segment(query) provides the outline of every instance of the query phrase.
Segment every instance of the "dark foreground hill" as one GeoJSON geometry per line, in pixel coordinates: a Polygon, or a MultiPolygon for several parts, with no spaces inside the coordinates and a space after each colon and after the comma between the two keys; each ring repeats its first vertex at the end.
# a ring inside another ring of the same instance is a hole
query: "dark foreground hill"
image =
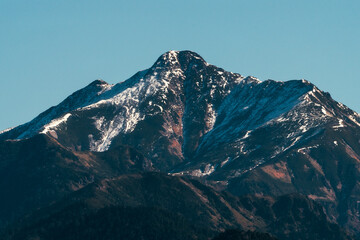
{"type": "Polygon", "coordinates": [[[146,173],[140,174],[123,175],[117,178],[100,181],[89,185],[67,196],[61,200],[37,211],[27,217],[15,228],[9,230],[5,239],[133,239],[208,239],[227,229],[250,229],[262,232],[269,232],[280,239],[351,239],[336,225],[329,222],[321,206],[309,199],[297,194],[285,195],[277,198],[265,197],[246,196],[239,198],[225,192],[220,193],[206,186],[195,180],[165,175],[160,173],[146,173]]]}
{"type": "Polygon", "coordinates": [[[275,240],[277,239],[273,237],[268,234],[264,233],[263,233],[248,231],[232,230],[228,230],[220,234],[212,240],[275,240]]]}

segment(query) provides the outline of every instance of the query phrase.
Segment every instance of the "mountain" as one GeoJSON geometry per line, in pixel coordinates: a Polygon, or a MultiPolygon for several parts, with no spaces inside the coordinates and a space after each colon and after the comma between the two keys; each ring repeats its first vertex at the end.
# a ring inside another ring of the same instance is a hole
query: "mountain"
{"type": "Polygon", "coordinates": [[[105,151],[118,144],[126,144],[131,145],[144,152],[157,168],[165,171],[182,162],[194,153],[202,135],[212,129],[215,118],[215,111],[224,99],[236,85],[254,82],[250,77],[246,81],[238,74],[233,74],[208,64],[197,54],[189,51],[179,52],[170,51],[161,56],[151,68],[137,73],[127,81],[114,85],[98,80],[73,94],[58,105],[44,112],[30,122],[15,128],[0,135],[0,139],[24,139],[40,133],[50,135],[63,145],[75,150],[88,150],[100,152],[105,151]]]}
{"type": "Polygon", "coordinates": [[[170,51],[159,57],[152,67],[137,73],[129,79],[114,85],[98,80],[71,95],[58,105],[42,113],[32,121],[0,133],[0,188],[7,193],[1,205],[10,204],[11,208],[1,209],[0,220],[6,223],[85,187],[97,180],[113,178],[123,174],[147,171],[157,171],[194,178],[221,191],[226,190],[237,196],[254,195],[277,197],[297,193],[315,201],[323,207],[329,220],[357,235],[360,231],[359,213],[360,133],[360,115],[331,98],[330,94],[322,91],[306,80],[293,80],[284,82],[271,80],[261,81],[252,76],[244,77],[209,64],[199,55],[190,51],[170,51]],[[9,181],[14,187],[8,187],[9,181]]]}

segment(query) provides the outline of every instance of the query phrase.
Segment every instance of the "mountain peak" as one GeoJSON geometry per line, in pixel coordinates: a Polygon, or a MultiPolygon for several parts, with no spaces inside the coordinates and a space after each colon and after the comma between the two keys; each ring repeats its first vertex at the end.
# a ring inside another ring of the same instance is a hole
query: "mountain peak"
{"type": "Polygon", "coordinates": [[[244,78],[244,82],[247,83],[254,83],[252,82],[256,83],[260,83],[261,82],[257,77],[251,76],[246,76],[248,77],[244,78]]]}
{"type": "Polygon", "coordinates": [[[107,82],[101,79],[97,79],[93,81],[87,86],[91,86],[102,85],[109,84],[107,82]]]}
{"type": "Polygon", "coordinates": [[[205,61],[198,53],[188,50],[177,51],[175,50],[170,50],[161,55],[161,58],[166,59],[171,59],[175,57],[178,58],[185,58],[183,57],[190,58],[200,59],[204,61],[205,61]]]}
{"type": "Polygon", "coordinates": [[[190,62],[198,61],[204,64],[206,63],[204,59],[198,54],[194,52],[188,50],[180,51],[171,50],[171,51],[166,52],[159,57],[153,66],[154,67],[178,67],[183,68],[187,66],[190,62]]]}
{"type": "MultiPolygon", "coordinates": [[[[358,201],[360,197],[360,184],[357,180],[360,175],[360,116],[345,106],[333,100],[329,94],[322,91],[306,80],[275,81],[270,79],[262,81],[252,76],[244,77],[207,63],[199,54],[189,51],[168,51],[160,56],[153,66],[136,74],[126,81],[113,85],[99,79],[72,94],[56,106],[50,108],[31,121],[13,129],[0,132],[0,188],[9,196],[7,202],[1,199],[0,207],[12,205],[7,214],[11,220],[13,209],[19,212],[33,200],[35,207],[39,198],[26,195],[19,197],[29,182],[42,184],[44,179],[48,180],[43,192],[58,188],[53,197],[65,192],[63,185],[71,191],[81,189],[87,184],[106,176],[112,179],[125,172],[152,170],[198,178],[214,185],[218,189],[225,189],[237,195],[256,194],[277,196],[297,191],[322,204],[330,218],[359,233],[360,227],[358,201]],[[51,146],[38,144],[38,138],[32,138],[41,134],[40,139],[52,140],[51,146]],[[3,188],[7,183],[11,183],[10,190],[3,188]],[[62,176],[67,178],[66,182],[59,182],[62,176]],[[70,175],[67,170],[75,169],[70,175]],[[20,201],[13,203],[13,198],[20,201]],[[35,171],[27,166],[34,167],[35,171]]],[[[274,207],[284,206],[290,209],[297,197],[290,197],[288,202],[283,200],[274,207]]],[[[6,219],[0,213],[0,222],[6,219]]],[[[33,193],[39,193],[36,186],[33,193]]],[[[205,201],[214,202],[213,198],[205,201]]]]}

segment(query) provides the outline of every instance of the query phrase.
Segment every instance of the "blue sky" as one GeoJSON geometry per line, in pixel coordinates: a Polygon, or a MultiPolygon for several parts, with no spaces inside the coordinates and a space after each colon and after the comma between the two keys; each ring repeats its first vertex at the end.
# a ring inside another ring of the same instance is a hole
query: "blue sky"
{"type": "Polygon", "coordinates": [[[138,71],[150,67],[159,55],[169,50],[191,50],[197,52],[207,61],[227,70],[257,77],[261,79],[287,80],[304,78],[316,84],[320,89],[330,92],[333,98],[359,112],[360,108],[359,94],[360,86],[359,76],[360,50],[360,1],[311,0],[293,1],[288,0],[216,1],[209,0],[155,1],[122,1],[64,0],[60,1],[38,0],[0,0],[0,130],[29,121],[46,109],[57,104],[73,92],[100,78],[110,83],[115,83],[125,80],[138,71]]]}

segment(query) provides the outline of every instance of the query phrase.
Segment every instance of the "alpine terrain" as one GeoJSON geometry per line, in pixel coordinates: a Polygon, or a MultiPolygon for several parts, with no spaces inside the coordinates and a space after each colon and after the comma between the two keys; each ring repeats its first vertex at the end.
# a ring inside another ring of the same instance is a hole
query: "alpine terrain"
{"type": "Polygon", "coordinates": [[[356,239],[360,233],[360,115],[334,99],[306,80],[277,81],[271,80],[262,81],[252,76],[245,77],[207,63],[202,57],[192,51],[169,51],[160,56],[151,68],[139,72],[126,81],[113,85],[99,79],[72,94],[59,104],[47,110],[28,123],[0,132],[0,228],[5,239],[303,239],[356,239]]]}

